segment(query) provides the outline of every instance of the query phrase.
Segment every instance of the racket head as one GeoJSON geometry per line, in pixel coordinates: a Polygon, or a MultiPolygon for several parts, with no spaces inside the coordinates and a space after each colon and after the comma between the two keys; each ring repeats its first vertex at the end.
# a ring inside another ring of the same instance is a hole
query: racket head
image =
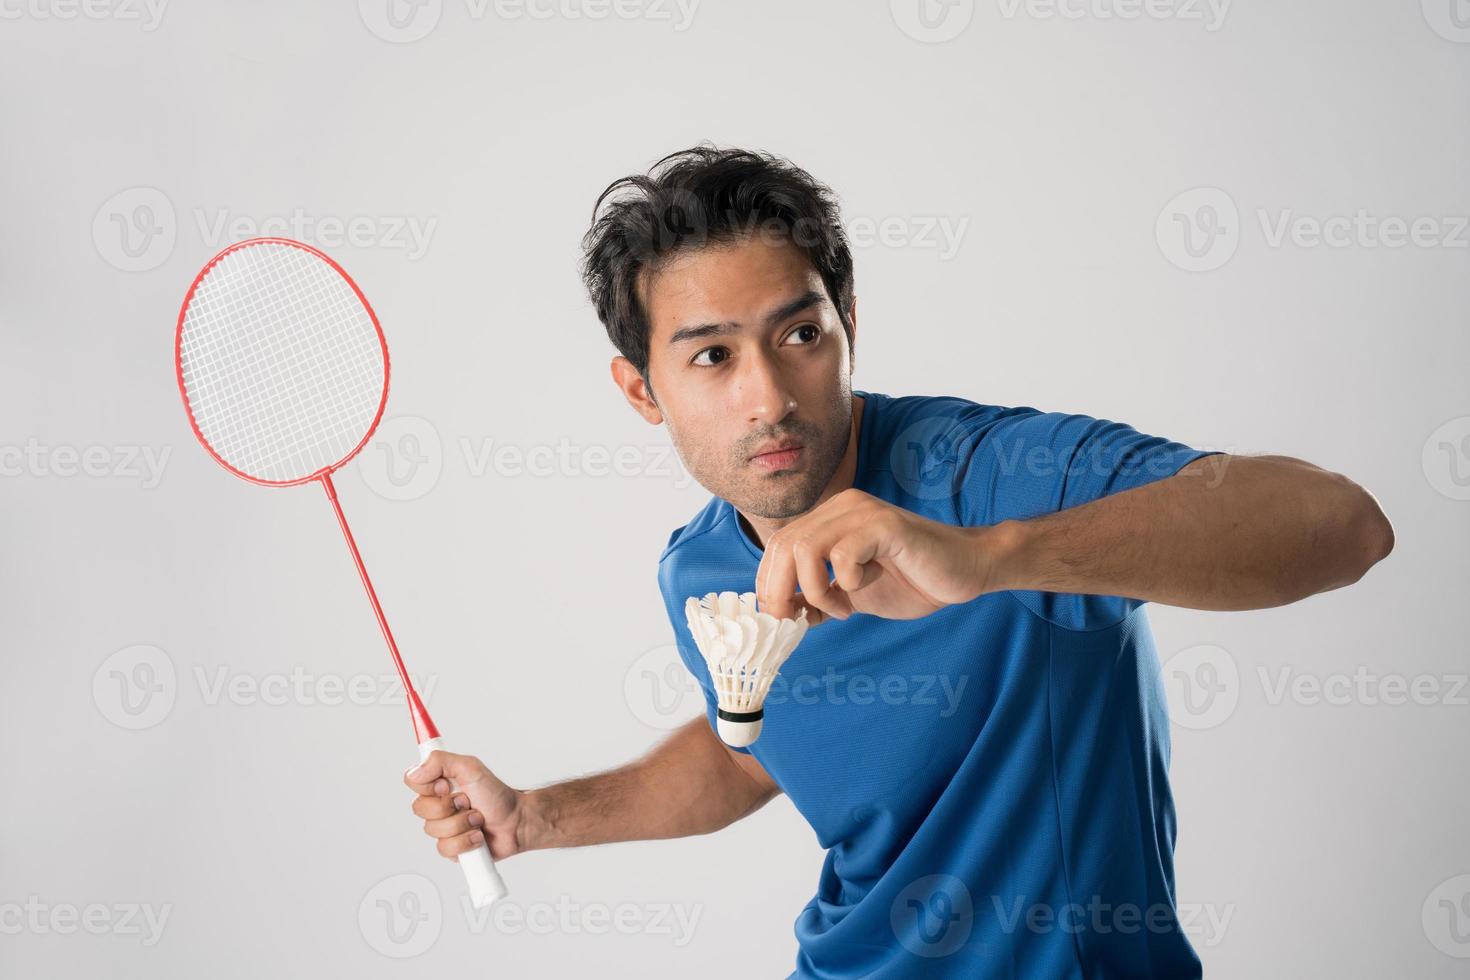
{"type": "Polygon", "coordinates": [[[194,278],[181,306],[174,339],[176,380],[194,435],[219,465],[247,481],[268,486],[290,486],[321,478],[346,464],[370,439],[384,413],[389,385],[390,358],[380,323],[360,288],[337,262],[310,245],[284,238],[255,238],[232,244],[213,257],[194,278]]]}

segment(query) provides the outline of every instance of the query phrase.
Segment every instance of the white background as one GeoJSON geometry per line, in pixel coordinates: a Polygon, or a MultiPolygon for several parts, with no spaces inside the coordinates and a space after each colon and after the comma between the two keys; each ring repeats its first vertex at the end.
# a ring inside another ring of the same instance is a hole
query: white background
{"type": "Polygon", "coordinates": [[[480,754],[514,785],[533,786],[625,762],[699,704],[670,680],[672,634],[654,580],[661,545],[707,498],[609,383],[610,347],[577,281],[579,242],[597,195],[610,181],[702,139],[779,152],[836,189],[855,240],[860,318],[856,386],[1089,413],[1207,448],[1293,454],[1349,475],[1376,493],[1397,528],[1397,551],[1357,586],[1277,610],[1222,615],[1156,607],[1152,618],[1174,701],[1179,902],[1229,918],[1224,935],[1194,934],[1212,976],[1463,976],[1470,947],[1470,802],[1465,781],[1470,500],[1470,299],[1467,164],[1470,10],[1453,0],[1121,5],[1116,1],[931,3],[927,29],[913,4],[704,0],[691,11],[628,0],[619,9],[428,0],[388,18],[390,1],[74,6],[62,0],[0,0],[0,163],[4,173],[0,252],[0,786],[0,974],[7,976],[424,976],[430,969],[504,976],[780,976],[794,961],[793,920],[814,889],[822,851],[787,801],[709,838],[527,855],[504,864],[512,909],[542,924],[465,920],[459,872],[432,852],[398,779],[415,752],[402,707],[328,701],[361,674],[372,695],[390,691],[387,655],[320,490],[263,490],[229,477],[192,440],[174,383],[170,346],[180,298],[198,266],[234,238],[274,231],[322,245],[353,273],[381,315],[394,358],[388,422],[338,486],[412,671],[435,679],[429,705],[452,745],[480,754]],[[1398,248],[1365,220],[1336,246],[1313,242],[1310,223],[1361,212],[1374,221],[1434,219],[1398,248]],[[1381,704],[1386,675],[1435,686],[1431,704],[1381,704]],[[622,450],[632,475],[591,475],[601,452],[622,450]],[[168,916],[159,936],[123,914],[131,904],[168,916]],[[1301,676],[1346,695],[1276,694],[1301,676]],[[1216,700],[1193,712],[1188,684],[1213,679],[1216,700]]]}

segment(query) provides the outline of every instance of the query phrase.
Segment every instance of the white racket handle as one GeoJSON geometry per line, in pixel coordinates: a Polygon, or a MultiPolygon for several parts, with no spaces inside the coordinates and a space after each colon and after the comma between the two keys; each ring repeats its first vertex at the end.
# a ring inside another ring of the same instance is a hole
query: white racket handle
{"type": "MultiPolygon", "coordinates": [[[[477,848],[460,854],[457,859],[466,879],[472,904],[476,908],[485,908],[509,893],[495,866],[487,845],[483,844],[477,848]]],[[[443,739],[437,737],[419,744],[421,762],[425,761],[434,750],[444,750],[443,739]]],[[[459,791],[459,787],[451,780],[451,795],[459,791]]]]}

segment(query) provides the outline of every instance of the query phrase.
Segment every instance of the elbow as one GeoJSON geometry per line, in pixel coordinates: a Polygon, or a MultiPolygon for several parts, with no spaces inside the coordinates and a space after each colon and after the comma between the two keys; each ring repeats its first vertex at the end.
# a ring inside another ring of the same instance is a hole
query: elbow
{"type": "Polygon", "coordinates": [[[1352,498],[1350,527],[1351,557],[1349,566],[1351,577],[1345,585],[1357,581],[1372,567],[1391,553],[1395,543],[1395,534],[1392,524],[1373,495],[1366,490],[1354,484],[1352,498]]]}

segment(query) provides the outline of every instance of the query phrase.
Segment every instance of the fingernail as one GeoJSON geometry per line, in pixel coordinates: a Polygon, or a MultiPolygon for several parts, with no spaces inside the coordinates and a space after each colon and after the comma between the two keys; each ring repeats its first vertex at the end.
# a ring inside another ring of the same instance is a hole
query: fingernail
{"type": "Polygon", "coordinates": [[[473,811],[468,815],[468,820],[471,826],[475,827],[479,827],[483,826],[484,820],[481,814],[473,811]]]}
{"type": "Polygon", "coordinates": [[[413,779],[422,767],[422,764],[417,764],[408,768],[404,771],[404,775],[413,779]]]}
{"type": "Polygon", "coordinates": [[[456,796],[453,800],[454,807],[458,810],[462,810],[468,808],[468,800],[463,796],[456,796]]]}
{"type": "Polygon", "coordinates": [[[435,782],[434,787],[435,793],[441,795],[449,792],[449,785],[446,780],[440,779],[435,782]]]}
{"type": "Polygon", "coordinates": [[[482,831],[476,830],[470,834],[469,840],[470,838],[471,843],[478,846],[484,843],[484,837],[482,831]]]}

